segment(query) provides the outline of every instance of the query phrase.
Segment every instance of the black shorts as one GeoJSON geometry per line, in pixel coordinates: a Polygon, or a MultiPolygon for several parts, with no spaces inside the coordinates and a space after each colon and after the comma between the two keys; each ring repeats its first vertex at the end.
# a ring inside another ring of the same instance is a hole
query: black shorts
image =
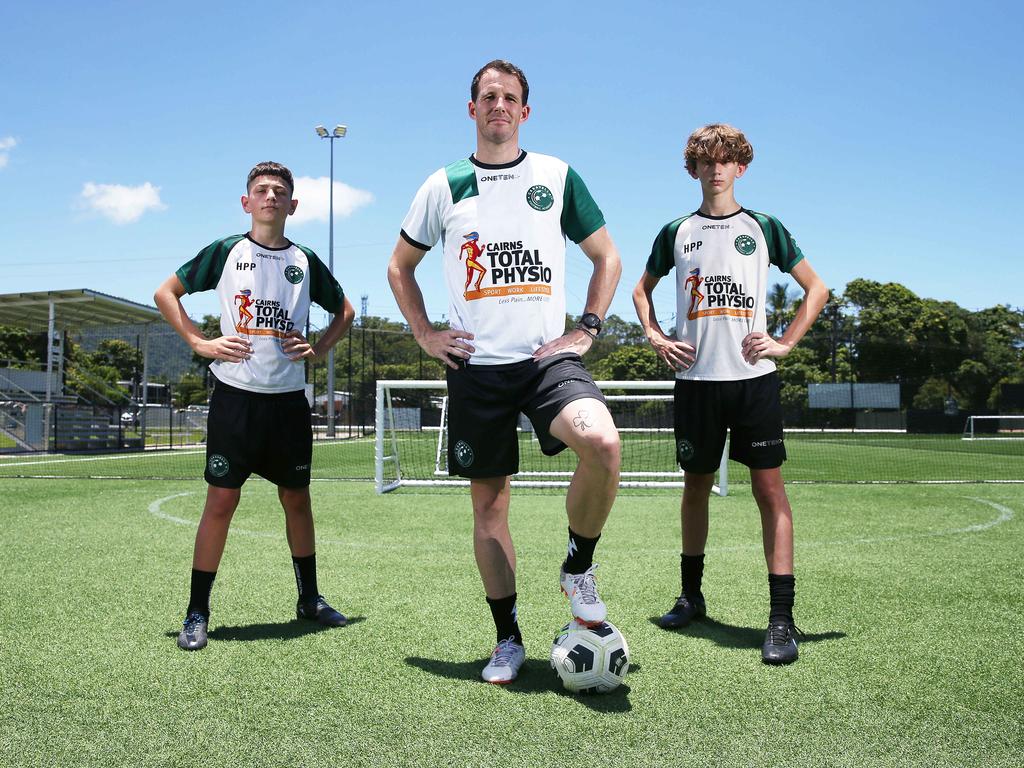
{"type": "Polygon", "coordinates": [[[517,473],[519,469],[518,417],[521,412],[529,418],[544,454],[552,456],[567,448],[565,444],[549,433],[551,423],[561,410],[572,401],[584,398],[593,398],[604,402],[604,397],[577,354],[566,353],[539,360],[527,360],[512,364],[492,365],[463,364],[456,370],[448,368],[448,473],[471,478],[501,477],[517,473]]]}
{"type": "Polygon", "coordinates": [[[754,469],[770,469],[780,467],[786,458],[783,436],[783,424],[777,372],[773,372],[755,378],[736,381],[704,381],[676,380],[674,395],[674,427],[678,462],[684,471],[707,474],[714,473],[719,467],[725,443],[727,429],[731,431],[729,458],[754,469]]]}
{"type": "Polygon", "coordinates": [[[217,381],[211,397],[208,417],[205,479],[211,485],[224,488],[240,488],[253,472],[284,488],[303,488],[309,486],[312,454],[312,434],[310,409],[304,391],[280,393],[257,393],[236,388],[217,381]]]}

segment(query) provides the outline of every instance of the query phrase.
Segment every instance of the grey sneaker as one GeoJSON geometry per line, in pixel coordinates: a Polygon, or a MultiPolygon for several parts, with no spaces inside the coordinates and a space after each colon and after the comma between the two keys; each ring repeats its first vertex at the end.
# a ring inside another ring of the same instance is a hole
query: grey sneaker
{"type": "Polygon", "coordinates": [[[183,623],[183,630],[178,634],[177,644],[179,648],[190,651],[199,650],[207,646],[208,640],[207,634],[208,630],[208,618],[199,612],[190,612],[183,623]]]}
{"type": "Polygon", "coordinates": [[[517,676],[519,670],[525,660],[525,649],[523,645],[515,642],[514,637],[499,642],[494,650],[490,661],[482,671],[481,676],[484,681],[494,684],[506,684],[512,682],[517,676]]]}
{"type": "Polygon", "coordinates": [[[336,627],[345,626],[348,622],[347,618],[328,604],[322,595],[319,595],[314,603],[306,604],[298,601],[296,610],[297,618],[316,621],[322,625],[336,627]]]}
{"type": "Polygon", "coordinates": [[[571,574],[561,571],[560,582],[562,591],[569,597],[572,616],[585,625],[594,625],[605,621],[607,614],[605,603],[598,596],[594,574],[598,564],[594,564],[582,574],[571,574]]]}

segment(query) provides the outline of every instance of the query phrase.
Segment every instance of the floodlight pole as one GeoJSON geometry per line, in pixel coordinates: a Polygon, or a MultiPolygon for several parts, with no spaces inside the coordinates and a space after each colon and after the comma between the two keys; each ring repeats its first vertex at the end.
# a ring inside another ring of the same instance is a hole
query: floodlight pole
{"type": "MultiPolygon", "coordinates": [[[[333,141],[337,138],[343,138],[347,132],[347,125],[336,125],[333,131],[329,133],[323,126],[317,126],[315,130],[319,137],[329,139],[330,147],[330,175],[329,198],[329,270],[333,277],[334,265],[333,186],[333,141]]],[[[327,372],[327,413],[328,421],[326,434],[328,438],[335,438],[335,356],[333,347],[328,351],[327,372]]],[[[328,313],[328,325],[334,320],[334,313],[328,313]]]]}

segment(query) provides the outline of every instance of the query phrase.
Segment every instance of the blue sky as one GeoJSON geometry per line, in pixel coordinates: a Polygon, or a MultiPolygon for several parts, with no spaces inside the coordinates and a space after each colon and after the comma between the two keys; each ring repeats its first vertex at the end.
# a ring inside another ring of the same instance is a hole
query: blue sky
{"type": "MultiPolygon", "coordinates": [[[[0,68],[0,198],[4,238],[0,293],[87,287],[149,304],[156,285],[209,241],[248,229],[239,202],[248,168],[264,158],[286,163],[299,179],[300,214],[286,234],[328,258],[327,189],[329,149],[313,126],[346,123],[350,134],[335,145],[336,197],[335,272],[356,307],[365,293],[371,314],[400,318],[383,272],[414,191],[433,170],[473,151],[475,130],[465,111],[470,77],[482,63],[500,56],[518,63],[530,78],[532,115],[521,131],[522,147],[562,157],[578,170],[602,208],[624,261],[624,277],[610,310],[633,319],[630,294],[661,225],[699,205],[699,187],[683,171],[680,152],[690,130],[703,123],[725,120],[742,128],[755,146],[755,161],[736,189],[740,204],[779,216],[827,284],[840,290],[854,277],[901,282],[918,294],[978,309],[998,304],[1024,306],[1024,258],[1014,247],[1021,225],[1022,132],[1024,11],[1014,2],[712,3],[672,2],[549,2],[495,5],[462,3],[86,3],[4,4],[0,68]]],[[[440,320],[447,305],[436,249],[419,269],[430,315],[440,320]]],[[[570,248],[568,310],[581,311],[590,266],[577,247],[570,248]]],[[[656,293],[660,317],[670,319],[675,309],[670,279],[656,293]]],[[[194,317],[217,310],[212,293],[185,299],[194,317]]]]}

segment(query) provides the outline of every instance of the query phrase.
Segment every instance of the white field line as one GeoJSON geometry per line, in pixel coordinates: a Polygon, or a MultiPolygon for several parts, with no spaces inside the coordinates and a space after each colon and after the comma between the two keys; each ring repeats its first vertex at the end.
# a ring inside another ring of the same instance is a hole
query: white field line
{"type": "MultiPolygon", "coordinates": [[[[881,537],[860,537],[847,539],[825,540],[798,540],[796,547],[874,544],[928,538],[978,533],[1010,521],[1014,518],[1014,513],[1009,507],[987,499],[976,497],[962,497],[989,507],[998,512],[997,516],[987,521],[957,528],[881,537]]],[[[194,528],[198,527],[198,522],[174,516],[162,511],[161,507],[166,502],[183,497],[196,495],[195,490],[173,494],[153,501],[148,506],[149,513],[160,519],[176,524],[194,528]]],[[[398,549],[394,544],[364,544],[356,542],[328,539],[317,537],[318,543],[338,545],[362,549],[398,549]]],[[[230,531],[238,535],[258,538],[281,539],[286,538],[282,534],[247,530],[233,526],[230,531]]],[[[722,552],[761,550],[762,544],[753,544],[709,547],[709,551],[722,552]]],[[[644,551],[677,551],[646,548],[644,551]]]]}
{"type": "MultiPolygon", "coordinates": [[[[142,457],[150,458],[157,457],[186,456],[205,452],[205,447],[197,450],[166,449],[162,450],[148,450],[144,452],[127,452],[107,454],[100,456],[63,458],[59,459],[40,459],[28,461],[17,461],[0,458],[0,467],[13,467],[43,465],[67,463],[78,463],[102,461],[129,461],[142,457]]],[[[350,439],[333,442],[319,441],[314,443],[314,448],[321,446],[329,446],[333,447],[354,444],[365,444],[374,442],[372,438],[360,438],[358,439],[350,439]]]]}

